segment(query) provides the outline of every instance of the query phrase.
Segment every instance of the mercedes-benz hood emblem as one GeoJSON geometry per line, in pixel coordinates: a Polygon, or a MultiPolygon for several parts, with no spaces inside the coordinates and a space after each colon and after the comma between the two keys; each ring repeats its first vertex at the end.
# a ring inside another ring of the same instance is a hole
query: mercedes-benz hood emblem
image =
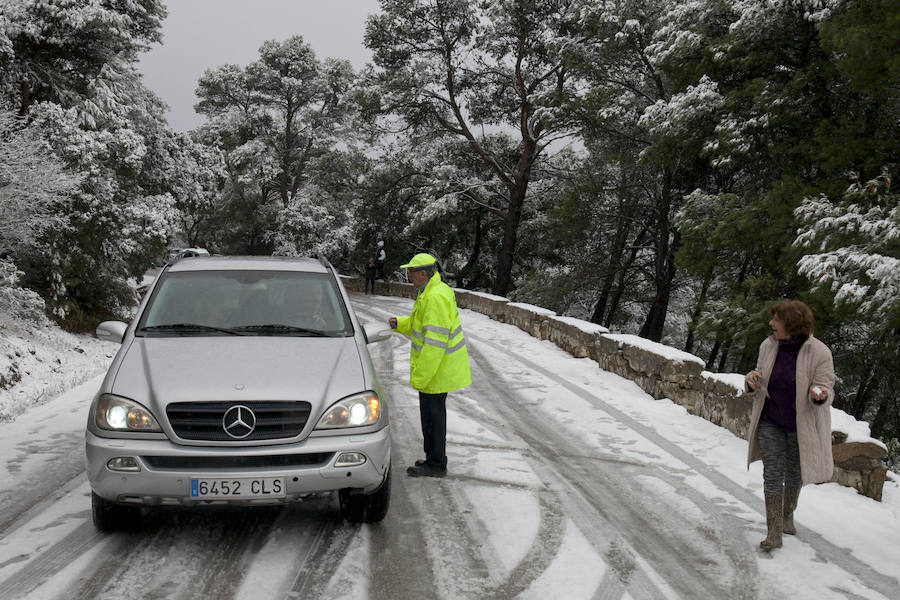
{"type": "Polygon", "coordinates": [[[242,439],[247,437],[254,431],[256,424],[256,418],[251,409],[243,405],[236,405],[231,407],[224,413],[223,420],[223,428],[228,435],[236,439],[242,439]]]}

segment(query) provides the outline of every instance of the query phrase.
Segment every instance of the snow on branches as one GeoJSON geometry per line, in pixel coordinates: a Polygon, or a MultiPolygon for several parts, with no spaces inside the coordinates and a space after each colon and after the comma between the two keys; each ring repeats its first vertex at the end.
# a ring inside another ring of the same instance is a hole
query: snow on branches
{"type": "Polygon", "coordinates": [[[845,303],[858,306],[859,310],[875,317],[889,317],[900,309],[900,207],[897,194],[890,191],[890,176],[885,172],[877,178],[863,183],[857,180],[849,187],[840,201],[833,202],[823,195],[817,198],[806,198],[794,212],[802,224],[794,245],[812,250],[798,261],[798,272],[811,280],[817,288],[829,288],[835,295],[835,304],[845,303]]]}
{"type": "Polygon", "coordinates": [[[79,183],[79,178],[66,172],[62,163],[47,149],[35,127],[27,127],[10,111],[0,109],[0,255],[19,247],[35,245],[41,233],[50,227],[58,225],[58,209],[54,217],[54,207],[59,207],[65,202],[68,195],[79,183]]]}

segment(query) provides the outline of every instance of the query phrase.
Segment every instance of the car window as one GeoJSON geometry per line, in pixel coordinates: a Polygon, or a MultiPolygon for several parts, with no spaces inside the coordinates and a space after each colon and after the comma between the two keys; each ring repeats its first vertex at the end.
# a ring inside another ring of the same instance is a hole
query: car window
{"type": "MultiPolygon", "coordinates": [[[[346,309],[333,279],[327,274],[273,271],[189,271],[166,273],[155,290],[141,318],[138,329],[165,334],[164,326],[189,324],[224,330],[234,330],[243,334],[276,335],[289,335],[300,334],[300,329],[324,332],[333,335],[349,335],[352,331],[346,309]],[[260,326],[284,326],[282,329],[260,326]]],[[[182,329],[177,334],[219,335],[224,332],[182,329]]]]}

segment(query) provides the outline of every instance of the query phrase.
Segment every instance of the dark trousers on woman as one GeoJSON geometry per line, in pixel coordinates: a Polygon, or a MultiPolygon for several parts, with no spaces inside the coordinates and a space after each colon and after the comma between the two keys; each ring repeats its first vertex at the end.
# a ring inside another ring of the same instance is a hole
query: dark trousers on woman
{"type": "Polygon", "coordinates": [[[760,421],[758,431],[758,440],[763,467],[764,491],[768,493],[783,494],[786,487],[799,489],[802,485],[799,450],[796,432],[789,432],[768,421],[763,417],[760,421]]]}
{"type": "Polygon", "coordinates": [[[419,392],[420,413],[426,463],[430,466],[437,469],[446,469],[447,464],[446,449],[446,401],[447,393],[435,394],[430,394],[419,392]]]}

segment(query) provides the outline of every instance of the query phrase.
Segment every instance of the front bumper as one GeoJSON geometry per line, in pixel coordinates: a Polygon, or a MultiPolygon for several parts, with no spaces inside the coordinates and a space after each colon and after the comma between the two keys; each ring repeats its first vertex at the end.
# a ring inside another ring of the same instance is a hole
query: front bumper
{"type": "Polygon", "coordinates": [[[310,494],[350,488],[362,493],[371,493],[381,485],[389,468],[391,452],[389,426],[379,431],[362,435],[339,435],[308,438],[299,443],[256,447],[204,447],[176,445],[167,440],[133,440],[102,438],[90,432],[86,433],[86,464],[88,477],[93,491],[106,500],[125,504],[183,506],[216,504],[235,505],[283,504],[297,501],[310,494]],[[284,477],[286,495],[282,498],[200,499],[190,498],[190,480],[194,478],[229,479],[259,477],[284,477]],[[134,457],[140,471],[112,471],[107,466],[108,460],[119,457],[134,457]],[[365,464],[349,467],[335,467],[335,462],[343,452],[362,453],[366,458],[365,464]],[[258,464],[277,463],[262,467],[258,464]],[[314,460],[306,460],[311,454],[314,460]]]}

